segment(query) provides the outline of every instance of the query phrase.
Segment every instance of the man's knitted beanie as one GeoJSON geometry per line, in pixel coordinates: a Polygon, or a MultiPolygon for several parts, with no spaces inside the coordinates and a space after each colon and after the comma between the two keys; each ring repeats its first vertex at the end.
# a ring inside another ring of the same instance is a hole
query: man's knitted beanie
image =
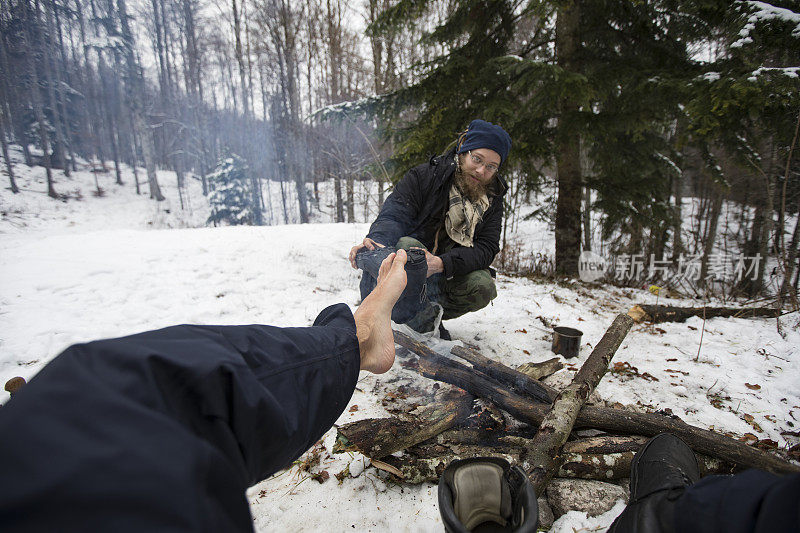
{"type": "Polygon", "coordinates": [[[457,151],[460,154],[472,150],[484,148],[493,150],[501,156],[501,164],[505,161],[511,148],[511,139],[508,133],[502,127],[480,119],[476,119],[471,122],[466,132],[462,134],[457,151]]]}

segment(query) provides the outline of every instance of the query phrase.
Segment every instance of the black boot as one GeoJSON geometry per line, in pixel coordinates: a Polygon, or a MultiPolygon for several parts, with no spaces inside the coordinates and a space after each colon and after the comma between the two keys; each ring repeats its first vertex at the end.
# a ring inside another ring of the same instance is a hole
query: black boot
{"type": "Polygon", "coordinates": [[[609,528],[609,533],[675,533],[674,516],[676,502],[688,486],[696,482],[700,477],[697,461],[694,453],[680,438],[668,433],[662,433],[650,439],[636,455],[631,463],[630,500],[628,505],[609,528]]]}
{"type": "MultiPolygon", "coordinates": [[[[397,323],[404,323],[411,319],[424,307],[427,302],[426,290],[427,262],[424,250],[416,249],[407,250],[407,261],[405,267],[407,278],[406,287],[393,308],[391,318],[397,323]]],[[[363,249],[356,254],[356,265],[364,271],[361,284],[362,300],[374,289],[382,261],[392,253],[396,252],[395,247],[386,247],[373,250],[363,249]]]]}
{"type": "Polygon", "coordinates": [[[447,533],[483,532],[514,532],[535,533],[538,522],[538,504],[534,489],[523,470],[500,458],[483,458],[479,457],[453,461],[444,472],[439,480],[438,491],[439,508],[447,533]]]}

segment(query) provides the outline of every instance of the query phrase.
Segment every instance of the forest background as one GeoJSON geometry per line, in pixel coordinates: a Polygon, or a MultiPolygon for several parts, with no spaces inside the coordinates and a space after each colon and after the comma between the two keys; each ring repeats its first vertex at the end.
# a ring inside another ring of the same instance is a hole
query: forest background
{"type": "MultiPolygon", "coordinates": [[[[0,0],[0,136],[9,188],[19,194],[8,144],[19,145],[26,164],[46,167],[48,195],[55,201],[75,201],[60,185],[83,162],[95,172],[96,195],[102,197],[105,175],[159,202],[163,200],[156,169],[174,170],[181,203],[187,180],[198,180],[211,205],[210,224],[281,224],[314,222],[321,207],[320,183],[333,181],[335,222],[354,222],[358,181],[375,194],[362,195],[364,211],[376,211],[403,171],[444,150],[474,117],[501,124],[515,140],[511,156],[501,172],[511,187],[506,202],[507,226],[522,217],[539,217],[553,224],[554,252],[525,257],[506,245],[497,262],[507,272],[577,275],[580,252],[601,248],[604,255],[648,258],[679,269],[690,260],[697,262],[697,276],[671,288],[688,292],[797,302],[800,187],[798,132],[800,117],[800,1],[564,0],[295,0],[0,0]],[[748,274],[726,284],[711,274],[721,250],[735,252],[748,274]],[[523,214],[531,195],[543,196],[542,208],[523,214]],[[134,168],[134,183],[123,183],[121,165],[134,168]],[[722,211],[736,220],[725,232],[720,229],[722,211]],[[263,199],[280,194],[280,209],[263,199]]],[[[637,283],[635,276],[622,276],[621,282],[637,283]]]]}

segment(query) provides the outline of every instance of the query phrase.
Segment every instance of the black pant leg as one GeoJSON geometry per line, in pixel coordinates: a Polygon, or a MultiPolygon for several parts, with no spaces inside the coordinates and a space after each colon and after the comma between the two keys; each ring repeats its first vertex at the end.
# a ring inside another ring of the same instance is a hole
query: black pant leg
{"type": "Polygon", "coordinates": [[[275,328],[267,326],[178,326],[126,337],[73,346],[56,358],[0,410],[0,523],[3,531],[252,531],[252,523],[244,489],[291,463],[328,430],[347,404],[354,390],[360,362],[353,318],[348,307],[342,304],[325,309],[310,328],[275,328]]]}
{"type": "Polygon", "coordinates": [[[738,533],[800,533],[800,474],[780,476],[757,470],[749,470],[735,476],[708,476],[688,488],[677,502],[675,512],[676,531],[683,533],[703,532],[738,533]]]}

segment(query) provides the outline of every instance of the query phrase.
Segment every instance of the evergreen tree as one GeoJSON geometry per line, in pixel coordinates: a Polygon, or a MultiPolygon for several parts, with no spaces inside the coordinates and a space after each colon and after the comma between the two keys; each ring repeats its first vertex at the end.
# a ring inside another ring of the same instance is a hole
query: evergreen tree
{"type": "Polygon", "coordinates": [[[224,222],[229,225],[251,225],[254,221],[254,212],[247,174],[248,168],[242,159],[235,154],[231,155],[220,160],[212,173],[207,176],[207,181],[210,189],[207,195],[212,212],[206,223],[213,223],[215,226],[224,222]]]}
{"type": "MultiPolygon", "coordinates": [[[[631,228],[631,217],[638,217],[641,226],[663,241],[673,219],[669,205],[669,182],[676,169],[670,131],[681,110],[686,84],[703,70],[688,48],[718,24],[726,3],[712,0],[702,3],[674,0],[631,2],[624,0],[532,0],[523,4],[506,0],[456,0],[441,20],[434,19],[434,0],[401,0],[379,17],[370,30],[378,32],[407,25],[416,27],[422,41],[443,51],[431,61],[416,66],[421,73],[419,82],[364,105],[382,114],[398,144],[395,159],[397,174],[448,144],[472,119],[479,117],[503,125],[515,142],[504,172],[519,170],[535,178],[544,164],[555,168],[559,193],[556,214],[556,269],[575,276],[580,252],[581,186],[588,184],[599,192],[599,206],[605,211],[608,229],[631,228]],[[589,153],[591,179],[581,175],[579,160],[581,143],[589,153]]],[[[630,243],[642,242],[641,230],[630,234],[630,243]]]]}
{"type": "MultiPolygon", "coordinates": [[[[741,287],[752,297],[763,290],[768,255],[773,251],[784,256],[782,263],[784,278],[791,276],[796,258],[783,241],[786,209],[796,205],[797,199],[789,194],[797,190],[797,174],[792,172],[792,153],[797,154],[797,129],[800,118],[800,96],[798,80],[800,73],[800,1],[786,0],[771,3],[748,0],[734,3],[724,19],[724,53],[715,61],[706,66],[706,73],[692,82],[686,107],[690,134],[697,141],[720,146],[730,153],[744,170],[753,176],[751,192],[745,202],[755,208],[755,213],[747,228],[747,237],[742,250],[749,257],[760,256],[755,279],[747,276],[741,287]],[[773,235],[774,212],[778,213],[777,230],[773,235]]],[[[782,292],[788,291],[788,284],[783,282],[782,292]]]]}

